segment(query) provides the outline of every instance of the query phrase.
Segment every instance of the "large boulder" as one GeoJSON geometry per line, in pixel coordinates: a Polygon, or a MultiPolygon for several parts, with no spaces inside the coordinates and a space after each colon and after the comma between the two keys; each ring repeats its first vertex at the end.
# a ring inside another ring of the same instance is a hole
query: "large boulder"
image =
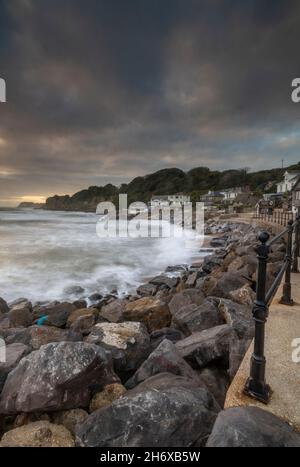
{"type": "Polygon", "coordinates": [[[169,308],[172,315],[182,308],[183,307],[191,304],[200,305],[202,304],[205,298],[204,295],[201,290],[197,289],[186,289],[181,292],[175,294],[169,303],[169,308]]]}
{"type": "Polygon", "coordinates": [[[220,325],[203,331],[194,333],[190,336],[176,343],[175,345],[181,356],[195,368],[202,368],[217,360],[222,360],[224,364],[228,363],[229,358],[230,344],[231,338],[233,331],[231,327],[227,325],[220,325]]]}
{"type": "Polygon", "coordinates": [[[65,326],[70,315],[72,311],[76,310],[76,306],[67,302],[63,302],[58,304],[52,305],[39,309],[36,314],[39,316],[48,316],[44,324],[51,326],[61,327],[65,326]]]}
{"type": "Polygon", "coordinates": [[[259,408],[250,406],[246,407],[239,407],[231,408],[221,412],[218,416],[212,432],[207,443],[207,447],[300,447],[300,434],[295,432],[287,423],[270,413],[259,408]]]}
{"type": "Polygon", "coordinates": [[[59,343],[53,343],[43,346],[22,359],[14,370],[7,377],[0,399],[0,414],[13,414],[21,412],[48,411],[55,411],[88,406],[91,395],[91,391],[118,380],[112,369],[112,364],[107,353],[100,347],[91,344],[80,342],[63,342],[59,343]]]}
{"type": "Polygon", "coordinates": [[[135,301],[128,303],[125,309],[124,314],[124,319],[130,321],[136,321],[143,322],[146,326],[149,332],[169,326],[171,321],[171,315],[169,309],[168,304],[159,299],[155,297],[144,297],[135,301]]]}
{"type": "Polygon", "coordinates": [[[92,317],[96,319],[98,315],[98,310],[95,308],[90,308],[76,309],[70,312],[70,313],[67,320],[67,327],[71,327],[79,318],[86,317],[92,317]]]}
{"type": "Polygon", "coordinates": [[[84,315],[86,316],[81,316],[76,319],[69,328],[74,332],[77,333],[84,335],[86,335],[90,334],[95,323],[95,317],[92,315],[84,315]]]}
{"type": "Polygon", "coordinates": [[[3,437],[0,443],[0,447],[74,447],[74,440],[71,434],[64,426],[52,424],[47,421],[37,421],[6,432],[3,437]]]}
{"type": "Polygon", "coordinates": [[[10,327],[16,328],[19,327],[27,327],[31,325],[33,321],[34,317],[33,318],[31,303],[26,301],[27,302],[22,302],[13,306],[9,311],[6,316],[8,317],[10,327]]]}
{"type": "Polygon", "coordinates": [[[7,302],[4,299],[0,297],[0,314],[5,313],[6,313],[10,310],[9,309],[7,302]]]}
{"type": "Polygon", "coordinates": [[[101,310],[99,314],[99,317],[113,323],[117,323],[125,320],[123,318],[123,313],[125,310],[127,303],[128,305],[128,300],[124,299],[116,299],[101,308],[101,310]]]}
{"type": "Polygon", "coordinates": [[[0,362],[0,394],[2,390],[8,374],[14,369],[22,358],[29,353],[30,349],[29,347],[23,344],[19,343],[14,344],[6,345],[5,350],[5,362],[0,362]]]}
{"type": "Polygon", "coordinates": [[[207,387],[200,378],[198,379],[196,378],[192,379],[188,377],[182,376],[167,372],[161,372],[163,373],[158,373],[146,379],[133,388],[127,391],[127,395],[131,396],[143,392],[150,390],[166,390],[172,387],[177,387],[189,389],[194,388],[203,387],[207,387]]]}
{"type": "Polygon", "coordinates": [[[197,379],[197,375],[193,370],[180,355],[174,344],[166,338],[149,356],[147,359],[130,379],[126,382],[126,387],[130,389],[150,377],[158,373],[166,372],[192,379],[197,379]]]}
{"type": "Polygon", "coordinates": [[[202,304],[198,306],[194,304],[188,305],[183,307],[176,311],[172,315],[172,325],[178,328],[187,335],[190,335],[191,333],[200,331],[223,324],[224,324],[224,320],[222,317],[214,300],[210,299],[206,299],[202,304]]]}
{"type": "Polygon", "coordinates": [[[252,312],[252,308],[248,306],[239,304],[230,300],[224,299],[220,299],[218,306],[220,314],[221,314],[224,321],[234,329],[239,339],[244,338],[248,339],[253,338],[254,332],[254,322],[252,312]]]}
{"type": "Polygon", "coordinates": [[[204,445],[219,411],[219,406],[207,390],[202,388],[184,388],[174,387],[164,390],[149,390],[130,397],[125,396],[115,401],[108,407],[97,411],[90,415],[78,429],[76,433],[76,444],[80,446],[95,447],[173,447],[199,445],[204,445]]]}
{"type": "Polygon", "coordinates": [[[94,326],[91,333],[85,338],[85,341],[91,343],[99,345],[106,348],[111,351],[116,372],[126,372],[136,370],[139,366],[147,357],[151,351],[150,344],[150,338],[146,328],[142,323],[136,322],[124,322],[122,323],[99,323],[94,326]]]}
{"type": "Polygon", "coordinates": [[[230,298],[230,292],[240,288],[250,282],[240,274],[236,272],[226,272],[221,275],[218,279],[212,278],[210,279],[214,279],[206,290],[206,294],[212,296],[226,298],[230,298]]]}

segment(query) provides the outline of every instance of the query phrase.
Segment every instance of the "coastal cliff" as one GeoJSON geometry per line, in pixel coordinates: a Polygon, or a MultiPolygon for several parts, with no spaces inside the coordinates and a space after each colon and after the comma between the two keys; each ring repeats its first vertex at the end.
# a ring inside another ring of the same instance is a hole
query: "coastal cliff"
{"type": "Polygon", "coordinates": [[[107,186],[101,187],[93,186],[81,191],[76,193],[72,196],[67,195],[61,196],[56,195],[47,199],[45,205],[45,209],[49,210],[64,211],[74,211],[95,212],[97,206],[100,202],[107,201],[116,201],[118,194],[118,189],[111,184],[105,185],[107,186]]]}
{"type": "MultiPolygon", "coordinates": [[[[102,186],[92,186],[86,189],[80,191],[71,196],[67,195],[60,196],[56,195],[46,200],[45,209],[50,210],[83,211],[91,212],[95,210],[98,203],[104,201],[112,201],[117,205],[118,195],[122,193],[127,193],[128,197],[128,203],[136,201],[148,202],[153,195],[165,195],[182,192],[190,195],[192,201],[198,201],[200,197],[209,190],[220,190],[242,185],[247,186],[258,196],[276,190],[276,183],[281,180],[284,170],[281,168],[256,172],[248,173],[246,169],[218,171],[212,171],[206,167],[197,167],[185,172],[177,168],[166,168],[151,174],[136,177],[127,184],[123,184],[119,187],[109,184],[102,186]]],[[[299,164],[289,167],[290,170],[295,169],[299,169],[299,164]]]]}

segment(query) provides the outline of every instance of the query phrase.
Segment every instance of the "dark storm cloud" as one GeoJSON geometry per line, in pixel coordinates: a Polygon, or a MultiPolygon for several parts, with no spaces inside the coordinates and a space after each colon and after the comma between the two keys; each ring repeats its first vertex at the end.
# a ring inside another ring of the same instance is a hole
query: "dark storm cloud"
{"type": "Polygon", "coordinates": [[[283,157],[290,163],[299,161],[300,123],[300,107],[292,103],[290,97],[292,79],[300,75],[298,48],[300,36],[300,2],[285,0],[150,0],[0,0],[0,76],[7,80],[7,103],[0,106],[0,204],[24,196],[70,192],[88,185],[108,182],[119,183],[166,166],[176,166],[186,169],[205,164],[212,168],[249,167],[257,168],[277,166],[283,157]]]}

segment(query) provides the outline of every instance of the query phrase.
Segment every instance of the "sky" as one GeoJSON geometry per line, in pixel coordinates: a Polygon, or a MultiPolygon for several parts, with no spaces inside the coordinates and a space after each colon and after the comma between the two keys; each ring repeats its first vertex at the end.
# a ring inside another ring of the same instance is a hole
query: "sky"
{"type": "Polygon", "coordinates": [[[287,165],[300,161],[300,105],[291,101],[291,81],[300,75],[299,47],[300,39],[300,1],[294,0],[0,0],[0,77],[6,80],[7,103],[0,103],[0,206],[16,205],[21,201],[41,201],[54,194],[69,194],[92,185],[119,184],[166,167],[178,167],[184,170],[203,165],[218,170],[247,167],[256,170],[281,166],[281,159],[287,165]]]}

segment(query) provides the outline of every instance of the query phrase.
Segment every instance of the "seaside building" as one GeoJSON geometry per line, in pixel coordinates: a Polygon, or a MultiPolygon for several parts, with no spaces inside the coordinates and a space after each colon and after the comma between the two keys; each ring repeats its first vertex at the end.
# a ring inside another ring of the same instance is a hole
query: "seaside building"
{"type": "Polygon", "coordinates": [[[236,199],[238,195],[244,192],[243,188],[241,187],[235,187],[231,188],[225,189],[220,192],[224,197],[224,201],[231,201],[236,199]]]}
{"type": "Polygon", "coordinates": [[[280,182],[276,184],[277,186],[277,193],[284,193],[289,192],[291,191],[298,180],[300,173],[299,171],[285,171],[283,181],[280,182]]]}
{"type": "Polygon", "coordinates": [[[175,193],[177,194],[167,195],[156,195],[152,197],[150,203],[150,207],[154,208],[159,207],[166,207],[171,205],[172,204],[178,204],[182,205],[185,203],[190,202],[190,196],[186,195],[182,193],[175,193]]]}
{"type": "Polygon", "coordinates": [[[219,203],[223,201],[224,199],[224,194],[218,191],[208,191],[208,193],[204,195],[201,196],[200,200],[206,203],[210,203],[214,204],[215,203],[219,203]]]}

